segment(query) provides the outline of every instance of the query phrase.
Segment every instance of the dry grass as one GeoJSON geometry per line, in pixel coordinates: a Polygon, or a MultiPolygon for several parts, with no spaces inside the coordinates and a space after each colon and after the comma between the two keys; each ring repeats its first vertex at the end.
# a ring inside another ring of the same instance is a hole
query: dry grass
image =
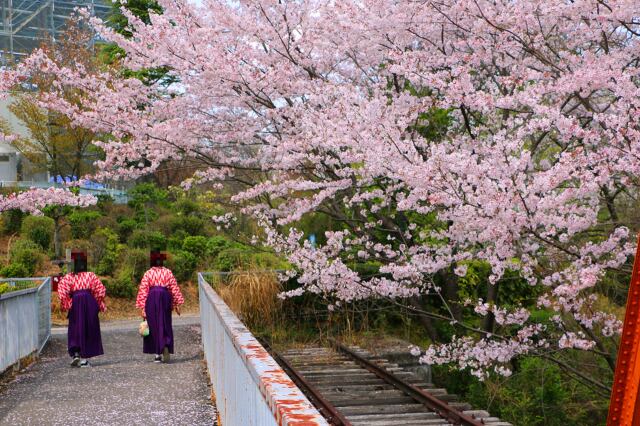
{"type": "MultiPolygon", "coordinates": [[[[139,312],[135,305],[135,299],[128,299],[114,298],[107,296],[106,301],[107,311],[100,314],[100,319],[104,321],[123,319],[135,319],[139,317],[139,312]]],[[[181,308],[181,313],[195,313],[199,312],[198,291],[197,285],[190,283],[181,284],[181,289],[185,299],[185,303],[181,308]]],[[[60,310],[60,303],[56,292],[52,296],[52,323],[59,326],[67,324],[67,313],[60,310]]]]}
{"type": "Polygon", "coordinates": [[[217,286],[216,290],[231,309],[240,316],[249,327],[256,326],[268,326],[274,323],[280,311],[281,301],[277,296],[283,289],[275,274],[262,271],[243,271],[232,274],[227,283],[217,286]]]}

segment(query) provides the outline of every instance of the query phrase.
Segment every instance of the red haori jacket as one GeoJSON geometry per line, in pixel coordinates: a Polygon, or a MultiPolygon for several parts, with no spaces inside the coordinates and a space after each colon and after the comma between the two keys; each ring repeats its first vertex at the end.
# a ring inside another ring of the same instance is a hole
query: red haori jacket
{"type": "Polygon", "coordinates": [[[72,292],[79,290],[90,290],[97,303],[101,312],[106,311],[106,306],[104,302],[106,290],[98,277],[92,272],[82,272],[77,274],[73,273],[69,273],[62,278],[58,285],[58,296],[60,300],[62,310],[67,311],[71,309],[72,305],[72,292]]]}
{"type": "Polygon", "coordinates": [[[184,299],[177,282],[171,270],[164,267],[151,267],[144,275],[141,281],[136,301],[136,307],[141,310],[145,308],[150,287],[157,286],[167,287],[172,297],[172,304],[174,307],[184,303],[184,299]]]}

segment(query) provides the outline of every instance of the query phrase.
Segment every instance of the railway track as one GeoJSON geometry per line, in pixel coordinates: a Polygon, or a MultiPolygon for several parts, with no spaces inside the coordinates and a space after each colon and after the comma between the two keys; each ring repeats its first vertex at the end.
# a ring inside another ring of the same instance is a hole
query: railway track
{"type": "Polygon", "coordinates": [[[457,397],[424,381],[414,374],[383,358],[377,357],[358,347],[348,347],[333,341],[334,348],[318,347],[309,347],[277,353],[265,345],[275,359],[331,424],[338,426],[415,426],[419,425],[512,426],[482,410],[472,410],[468,404],[457,401],[457,397]]]}

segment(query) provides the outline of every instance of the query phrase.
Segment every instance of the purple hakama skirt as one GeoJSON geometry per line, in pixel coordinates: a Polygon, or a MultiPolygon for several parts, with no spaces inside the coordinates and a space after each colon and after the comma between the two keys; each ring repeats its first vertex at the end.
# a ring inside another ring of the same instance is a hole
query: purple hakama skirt
{"type": "Polygon", "coordinates": [[[172,324],[172,298],[168,289],[161,286],[151,286],[149,292],[145,307],[146,318],[149,329],[149,335],[143,338],[143,353],[162,355],[164,347],[168,347],[169,353],[174,354],[174,344],[172,324]]]}
{"type": "Polygon", "coordinates": [[[68,351],[71,357],[77,352],[83,358],[89,358],[101,355],[104,353],[102,344],[99,317],[99,307],[90,290],[78,290],[73,292],[72,297],[72,306],[68,315],[68,351]]]}

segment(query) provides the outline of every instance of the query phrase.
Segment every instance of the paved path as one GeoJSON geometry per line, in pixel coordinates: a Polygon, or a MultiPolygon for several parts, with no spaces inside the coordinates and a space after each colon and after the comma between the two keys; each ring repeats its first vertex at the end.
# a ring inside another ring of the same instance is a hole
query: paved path
{"type": "Polygon", "coordinates": [[[137,333],[137,321],[121,321],[102,324],[102,333],[105,355],[92,360],[93,368],[70,368],[68,364],[70,360],[66,352],[66,334],[63,328],[54,329],[51,342],[43,352],[40,361],[19,375],[0,395],[0,425],[165,425],[214,425],[215,409],[209,399],[209,392],[201,354],[200,337],[197,317],[175,318],[174,326],[176,351],[169,364],[158,364],[151,362],[152,357],[142,353],[142,340],[137,333]]]}

